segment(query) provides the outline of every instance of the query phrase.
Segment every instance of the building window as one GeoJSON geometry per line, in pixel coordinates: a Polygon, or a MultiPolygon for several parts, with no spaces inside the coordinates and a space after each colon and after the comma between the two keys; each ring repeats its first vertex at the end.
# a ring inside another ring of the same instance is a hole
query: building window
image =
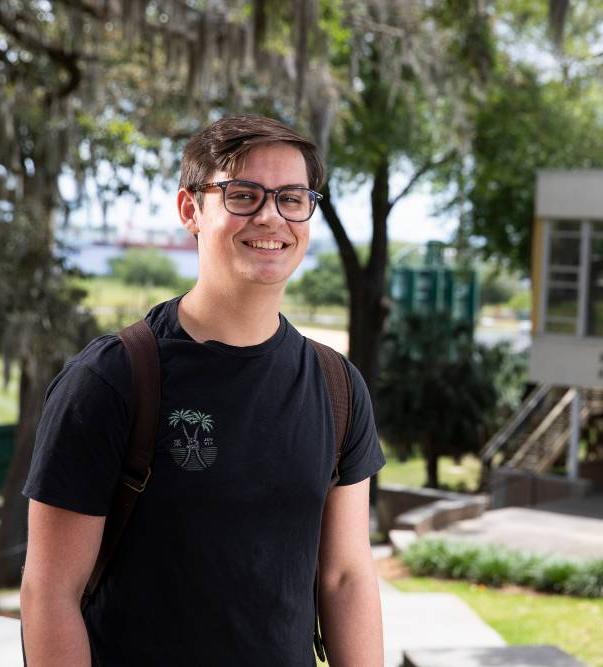
{"type": "Polygon", "coordinates": [[[595,222],[592,226],[591,242],[589,252],[589,258],[590,262],[588,278],[587,320],[585,329],[586,335],[595,336],[603,336],[603,222],[595,222]]]}
{"type": "Polygon", "coordinates": [[[545,321],[545,332],[574,335],[578,334],[579,302],[580,266],[582,227],[580,221],[551,221],[550,226],[550,240],[547,273],[547,295],[545,321]]]}

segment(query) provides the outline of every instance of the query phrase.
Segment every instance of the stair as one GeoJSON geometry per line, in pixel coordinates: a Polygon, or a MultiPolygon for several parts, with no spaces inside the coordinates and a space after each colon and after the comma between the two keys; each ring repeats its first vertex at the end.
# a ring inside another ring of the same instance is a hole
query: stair
{"type": "Polygon", "coordinates": [[[593,416],[599,417],[603,412],[603,390],[554,387],[544,384],[537,387],[526,399],[515,414],[494,436],[482,450],[481,457],[485,471],[495,467],[504,466],[539,474],[547,472],[563,454],[567,447],[571,436],[571,414],[572,404],[577,392],[581,392],[582,404],[580,415],[581,426],[585,427],[593,416]]]}
{"type": "Polygon", "coordinates": [[[549,667],[587,667],[582,663],[555,647],[546,645],[523,645],[486,648],[447,649],[418,650],[405,653],[403,667],[549,667]]]}

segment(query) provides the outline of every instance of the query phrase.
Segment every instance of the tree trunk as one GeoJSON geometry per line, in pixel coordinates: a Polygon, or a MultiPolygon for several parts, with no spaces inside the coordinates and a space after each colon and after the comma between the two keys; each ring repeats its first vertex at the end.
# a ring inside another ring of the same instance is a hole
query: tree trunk
{"type": "Polygon", "coordinates": [[[435,489],[439,488],[438,469],[438,454],[432,439],[428,434],[426,443],[425,441],[424,448],[425,461],[427,476],[427,487],[435,489]]]}
{"type": "MultiPolygon", "coordinates": [[[[369,259],[364,268],[360,263],[356,253],[345,231],[331,200],[328,185],[325,189],[321,208],[338,244],[346,276],[350,302],[349,321],[349,359],[358,368],[366,383],[372,398],[379,369],[378,364],[379,343],[387,311],[384,306],[385,284],[385,276],[387,261],[387,219],[391,206],[389,202],[389,163],[384,157],[379,164],[373,176],[373,186],[371,194],[373,233],[369,259]]],[[[371,503],[376,504],[377,480],[376,474],[371,480],[371,503]]]]}
{"type": "Polygon", "coordinates": [[[53,369],[43,362],[36,363],[22,363],[20,386],[20,417],[16,432],[14,453],[3,490],[4,503],[0,515],[0,587],[11,587],[20,585],[21,567],[24,562],[27,539],[27,513],[28,501],[21,493],[29,469],[35,438],[35,433],[42,409],[45,389],[54,375],[53,369]]]}

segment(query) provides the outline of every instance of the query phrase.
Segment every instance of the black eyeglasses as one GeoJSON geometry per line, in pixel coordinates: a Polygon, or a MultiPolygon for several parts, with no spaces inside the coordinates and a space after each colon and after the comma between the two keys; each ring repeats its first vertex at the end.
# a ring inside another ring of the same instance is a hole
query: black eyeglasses
{"type": "Polygon", "coordinates": [[[308,220],[314,212],[318,201],[322,199],[322,195],[314,190],[302,186],[288,185],[274,189],[270,189],[252,181],[234,179],[226,181],[207,183],[190,188],[191,193],[213,187],[218,187],[222,189],[224,206],[228,212],[235,215],[246,216],[253,215],[259,211],[265,203],[269,194],[273,192],[277,211],[282,217],[291,222],[303,222],[308,220]]]}

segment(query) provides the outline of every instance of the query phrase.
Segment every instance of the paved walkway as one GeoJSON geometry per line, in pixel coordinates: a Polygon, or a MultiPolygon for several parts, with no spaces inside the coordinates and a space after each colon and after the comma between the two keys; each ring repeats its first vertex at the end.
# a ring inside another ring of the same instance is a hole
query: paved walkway
{"type": "Polygon", "coordinates": [[[347,331],[338,330],[306,326],[300,326],[296,329],[303,335],[329,346],[341,353],[347,356],[349,345],[349,339],[347,331]]]}
{"type": "MultiPolygon", "coordinates": [[[[521,551],[580,559],[603,559],[603,519],[561,513],[561,510],[551,511],[514,507],[488,511],[478,518],[457,522],[445,530],[434,532],[433,537],[447,537],[485,544],[495,544],[521,551]]],[[[560,503],[557,507],[566,507],[560,503]]]]}
{"type": "MultiPolygon", "coordinates": [[[[434,593],[402,593],[380,578],[379,580],[384,626],[385,650],[385,667],[400,667],[403,651],[414,648],[467,647],[492,647],[505,645],[500,636],[488,626],[462,601],[454,595],[434,593]]],[[[21,667],[22,663],[20,643],[19,624],[17,620],[0,617],[0,666],[5,667],[21,667]]],[[[15,593],[0,596],[1,606],[14,608],[15,593]]]]}
{"type": "Polygon", "coordinates": [[[484,623],[468,605],[455,595],[442,593],[402,593],[380,578],[380,586],[384,631],[385,655],[385,667],[400,667],[404,650],[428,648],[500,647],[505,645],[504,641],[491,627],[484,623]]]}
{"type": "MultiPolygon", "coordinates": [[[[473,647],[495,648],[506,645],[504,640],[473,611],[466,603],[456,596],[444,593],[403,593],[381,578],[379,582],[383,616],[385,651],[385,667],[400,667],[404,650],[449,648],[459,649],[473,647]]],[[[5,667],[21,667],[19,624],[16,620],[0,617],[0,666],[5,667]]],[[[0,595],[0,609],[14,609],[18,604],[18,595],[14,593],[0,595]]],[[[375,547],[373,551],[374,558],[385,558],[391,554],[391,548],[375,547]]],[[[534,531],[534,522],[530,527],[534,531]]]]}
{"type": "Polygon", "coordinates": [[[20,624],[18,620],[5,617],[0,617],[0,664],[3,667],[22,667],[23,662],[21,654],[20,633],[20,624]]]}

